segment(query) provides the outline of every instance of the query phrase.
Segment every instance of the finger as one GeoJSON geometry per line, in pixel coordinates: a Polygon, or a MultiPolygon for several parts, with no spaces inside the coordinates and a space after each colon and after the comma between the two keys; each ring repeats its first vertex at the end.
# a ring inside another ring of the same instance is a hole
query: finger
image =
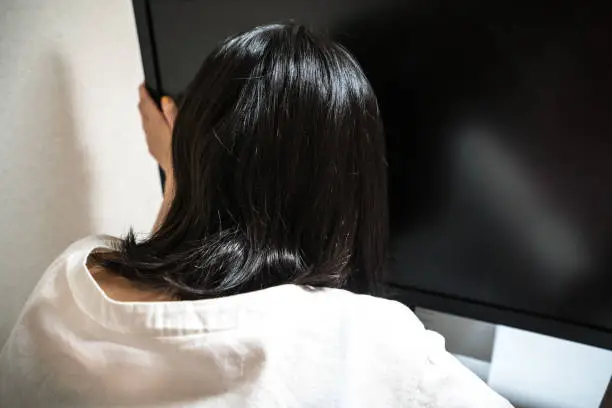
{"type": "Polygon", "coordinates": [[[150,109],[150,107],[155,107],[157,110],[157,106],[146,87],[145,88],[144,84],[139,87],[140,102],[148,109],[150,109]]]}
{"type": "Polygon", "coordinates": [[[139,103],[139,109],[142,117],[146,119],[157,120],[165,122],[165,117],[164,115],[146,89],[144,86],[140,93],[141,95],[141,99],[139,103]]]}
{"type": "Polygon", "coordinates": [[[147,110],[150,109],[147,97],[148,97],[148,93],[144,85],[145,84],[143,84],[139,86],[139,95],[138,108],[142,116],[143,115],[144,115],[147,110]]]}
{"type": "Polygon", "coordinates": [[[150,97],[149,93],[144,83],[141,83],[138,88],[138,89],[140,100],[144,100],[148,97],[150,97]]]}
{"type": "Polygon", "coordinates": [[[138,108],[141,118],[141,120],[143,123],[150,120],[151,116],[150,110],[148,109],[146,103],[145,105],[142,101],[138,103],[138,108]]]}
{"type": "Polygon", "coordinates": [[[143,115],[152,117],[156,115],[162,116],[162,113],[157,106],[151,95],[147,89],[144,84],[139,87],[140,98],[139,107],[140,111],[143,115]]]}
{"type": "Polygon", "coordinates": [[[176,105],[174,101],[169,96],[164,96],[161,100],[162,111],[167,123],[172,131],[174,124],[178,110],[176,105]]]}

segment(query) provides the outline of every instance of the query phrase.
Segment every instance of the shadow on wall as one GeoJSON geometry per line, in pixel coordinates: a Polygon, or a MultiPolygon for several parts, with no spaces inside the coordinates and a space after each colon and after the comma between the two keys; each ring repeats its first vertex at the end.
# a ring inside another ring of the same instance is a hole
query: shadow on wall
{"type": "Polygon", "coordinates": [[[10,99],[3,102],[7,110],[3,113],[0,158],[0,180],[3,202],[0,208],[0,323],[0,346],[5,342],[24,303],[34,286],[51,262],[72,242],[91,233],[88,171],[82,149],[79,144],[70,84],[70,72],[59,54],[43,54],[27,67],[10,67],[5,60],[2,75],[10,74],[0,80],[8,87],[7,94],[10,99]]]}

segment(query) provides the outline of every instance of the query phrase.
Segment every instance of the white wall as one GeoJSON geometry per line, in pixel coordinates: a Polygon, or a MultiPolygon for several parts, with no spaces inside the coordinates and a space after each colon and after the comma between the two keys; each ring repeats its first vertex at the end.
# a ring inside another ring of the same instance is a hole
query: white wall
{"type": "Polygon", "coordinates": [[[47,266],[70,242],[92,233],[122,234],[132,224],[137,231],[147,231],[153,223],[161,197],[155,164],[148,155],[140,125],[137,108],[137,87],[142,78],[139,48],[130,0],[53,0],[0,0],[0,291],[0,346],[4,343],[19,311],[32,288],[47,266]]]}

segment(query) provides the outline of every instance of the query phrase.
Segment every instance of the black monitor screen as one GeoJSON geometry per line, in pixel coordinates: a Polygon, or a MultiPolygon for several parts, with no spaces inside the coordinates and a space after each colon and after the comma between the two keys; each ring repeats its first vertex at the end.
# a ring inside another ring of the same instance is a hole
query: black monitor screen
{"type": "Polygon", "coordinates": [[[604,2],[584,1],[570,5],[533,1],[522,7],[517,2],[369,0],[270,0],[182,1],[149,0],[149,9],[159,86],[162,92],[180,96],[209,52],[228,35],[259,25],[292,19],[330,33],[357,57],[374,87],[379,100],[387,137],[392,235],[391,260],[387,283],[592,327],[601,330],[612,330],[612,52],[612,32],[604,2]]]}

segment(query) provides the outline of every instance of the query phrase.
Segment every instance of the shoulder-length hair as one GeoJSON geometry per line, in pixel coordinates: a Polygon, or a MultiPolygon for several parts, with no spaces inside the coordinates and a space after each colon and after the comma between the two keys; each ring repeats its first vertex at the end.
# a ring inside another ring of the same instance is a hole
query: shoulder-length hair
{"type": "Polygon", "coordinates": [[[317,35],[299,24],[278,24],[259,27],[228,38],[207,58],[186,92],[174,126],[172,148],[176,195],[160,228],[142,242],[137,242],[132,231],[118,245],[115,252],[95,255],[94,260],[108,270],[150,289],[166,291],[181,299],[196,299],[226,296],[288,283],[317,287],[348,288],[357,292],[372,292],[385,265],[388,237],[385,143],[376,97],[360,66],[346,49],[326,37],[317,35]]]}

